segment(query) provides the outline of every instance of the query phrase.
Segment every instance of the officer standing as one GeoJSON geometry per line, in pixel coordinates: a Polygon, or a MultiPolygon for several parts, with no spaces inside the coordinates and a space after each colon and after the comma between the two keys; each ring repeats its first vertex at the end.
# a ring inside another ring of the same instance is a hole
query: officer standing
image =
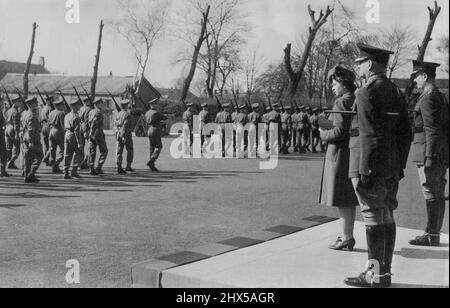
{"type": "Polygon", "coordinates": [[[278,103],[276,103],[272,105],[273,109],[267,114],[267,118],[266,120],[268,124],[268,132],[269,130],[268,142],[269,148],[272,153],[274,153],[275,149],[278,154],[280,149],[281,131],[281,116],[279,107],[280,107],[278,103]],[[277,130],[277,134],[276,137],[277,139],[275,143],[274,140],[270,140],[270,136],[274,135],[273,131],[277,130]],[[278,148],[272,148],[272,146],[276,146],[278,148]]]}
{"type": "Polygon", "coordinates": [[[358,44],[361,55],[357,60],[360,77],[365,79],[366,84],[356,92],[355,106],[357,113],[358,135],[354,126],[352,137],[358,136],[360,149],[351,148],[349,172],[352,176],[352,182],[361,207],[361,211],[366,227],[366,233],[368,249],[368,267],[360,276],[345,279],[345,283],[351,286],[362,287],[389,287],[391,283],[391,266],[396,236],[396,227],[393,212],[398,206],[397,195],[399,181],[403,176],[411,144],[411,133],[408,118],[406,103],[402,93],[386,76],[387,65],[392,52],[363,44],[358,44]]]}
{"type": "Polygon", "coordinates": [[[0,110],[0,177],[7,177],[11,176],[6,172],[7,159],[7,153],[5,139],[5,130],[4,132],[5,121],[2,110],[3,110],[3,102],[4,101],[0,100],[0,105],[1,103],[0,110]]]}
{"type": "Polygon", "coordinates": [[[291,111],[291,107],[289,106],[285,106],[280,116],[281,126],[281,153],[284,154],[289,154],[288,150],[290,146],[290,133],[292,125],[291,111]]]}
{"type": "Polygon", "coordinates": [[[102,99],[97,99],[94,103],[94,108],[90,111],[88,115],[89,137],[89,163],[90,175],[95,176],[104,174],[102,168],[106,160],[108,154],[108,150],[105,137],[104,130],[104,118],[102,113],[103,105],[104,103],[102,99]],[[98,162],[97,168],[95,168],[95,164],[97,151],[97,147],[99,148],[100,156],[98,162]]]}
{"type": "Polygon", "coordinates": [[[132,136],[132,119],[130,114],[129,109],[130,100],[127,99],[120,101],[121,110],[118,114],[116,118],[116,125],[117,129],[116,138],[117,141],[116,146],[116,152],[117,174],[126,174],[127,172],[131,172],[135,171],[131,168],[134,157],[134,148],[132,136]],[[122,167],[123,153],[125,147],[127,151],[127,166],[125,171],[122,167]]]}
{"type": "Polygon", "coordinates": [[[81,142],[82,152],[83,157],[82,158],[82,162],[80,168],[80,169],[85,170],[89,169],[88,163],[89,157],[89,149],[87,153],[86,150],[86,144],[89,144],[89,135],[90,131],[89,122],[89,114],[92,109],[90,105],[90,100],[91,99],[87,98],[83,100],[83,105],[80,109],[79,111],[79,115],[81,122],[81,126],[82,138],[81,142]]]}
{"type": "Polygon", "coordinates": [[[215,120],[219,127],[219,134],[221,139],[222,147],[222,156],[225,157],[226,145],[227,147],[225,134],[226,132],[226,126],[227,124],[232,123],[230,111],[231,107],[229,103],[224,103],[223,105],[222,103],[223,111],[217,113],[216,118],[215,120]]]}
{"type": "Polygon", "coordinates": [[[39,118],[39,108],[37,99],[34,97],[26,100],[25,103],[28,106],[28,110],[24,111],[22,118],[23,147],[24,151],[23,153],[24,159],[24,171],[25,183],[38,183],[39,181],[36,176],[36,173],[43,159],[43,154],[41,140],[39,118]]]}
{"type": "Polygon", "coordinates": [[[44,107],[41,110],[39,114],[39,119],[41,127],[41,132],[43,143],[43,149],[44,155],[43,162],[48,166],[50,166],[50,159],[49,138],[49,134],[50,130],[48,121],[49,115],[53,109],[52,109],[51,105],[53,101],[53,97],[49,97],[47,98],[46,98],[44,107]]]}
{"type": "Polygon", "coordinates": [[[147,164],[151,171],[155,172],[159,172],[159,168],[156,168],[155,163],[159,157],[163,147],[162,140],[161,141],[162,134],[161,127],[162,123],[160,123],[168,118],[156,109],[156,105],[159,100],[159,98],[149,101],[150,109],[145,115],[145,122],[148,128],[149,148],[149,160],[147,164]]]}
{"type": "Polygon", "coordinates": [[[183,132],[183,138],[185,150],[185,154],[191,154],[192,147],[193,143],[193,122],[194,112],[193,105],[195,105],[191,102],[187,102],[186,105],[187,109],[186,110],[182,115],[182,119],[184,123],[183,132]]]}
{"type": "Polygon", "coordinates": [[[305,110],[306,107],[303,105],[300,106],[299,123],[298,130],[299,134],[298,139],[299,137],[299,153],[305,153],[308,147],[310,135],[310,123],[308,115],[306,111],[305,110]]]}
{"type": "Polygon", "coordinates": [[[71,111],[65,116],[64,123],[65,128],[64,151],[64,179],[80,178],[78,171],[80,165],[83,157],[83,150],[81,146],[82,142],[81,121],[78,115],[79,111],[82,106],[82,102],[78,99],[74,99],[70,104],[71,111]]]}
{"type": "Polygon", "coordinates": [[[417,164],[420,182],[426,203],[427,215],[427,224],[424,235],[418,237],[410,242],[411,245],[424,246],[440,246],[440,233],[442,229],[445,213],[445,193],[446,177],[449,161],[449,146],[448,142],[449,126],[449,113],[448,104],[444,96],[435,85],[436,69],[441,65],[436,63],[413,61],[413,68],[414,70],[413,75],[417,88],[423,91],[417,102],[414,112],[414,162],[417,164]]]}
{"type": "Polygon", "coordinates": [[[235,117],[234,122],[235,127],[236,131],[236,142],[235,146],[236,150],[236,158],[241,159],[245,157],[245,152],[247,149],[247,142],[246,138],[245,127],[247,123],[247,113],[248,115],[247,107],[245,104],[241,104],[240,106],[239,104],[239,111],[235,117]]]}
{"type": "Polygon", "coordinates": [[[57,174],[62,173],[59,166],[64,158],[64,150],[65,128],[64,117],[65,119],[64,104],[64,99],[59,99],[53,103],[55,109],[50,113],[48,117],[49,133],[49,139],[50,151],[49,149],[50,156],[49,160],[52,167],[52,173],[57,174]],[[57,158],[57,150],[59,149],[58,154],[57,158]]]}
{"type": "Polygon", "coordinates": [[[261,116],[259,112],[259,103],[255,103],[251,105],[252,109],[252,112],[248,114],[247,119],[248,124],[249,122],[248,137],[248,150],[249,152],[248,157],[255,158],[257,154],[257,151],[259,142],[258,137],[259,139],[258,132],[258,126],[261,121],[261,116]]]}
{"type": "Polygon", "coordinates": [[[20,139],[21,111],[20,110],[21,103],[21,99],[19,96],[15,96],[10,99],[13,105],[7,110],[5,115],[6,127],[5,132],[7,155],[7,159],[8,161],[7,168],[16,170],[19,168],[14,164],[20,154],[20,146],[21,148],[20,139]]]}
{"type": "Polygon", "coordinates": [[[199,114],[200,119],[201,123],[201,133],[200,131],[201,137],[201,141],[202,149],[205,144],[206,138],[209,134],[210,133],[204,132],[203,131],[203,127],[209,123],[210,123],[210,118],[209,107],[207,102],[205,102],[201,104],[202,109],[199,114]]]}
{"type": "Polygon", "coordinates": [[[299,116],[300,110],[298,106],[295,106],[294,108],[294,112],[291,116],[292,124],[292,144],[294,151],[295,152],[299,152],[298,134],[299,120],[300,120],[299,116]]]}

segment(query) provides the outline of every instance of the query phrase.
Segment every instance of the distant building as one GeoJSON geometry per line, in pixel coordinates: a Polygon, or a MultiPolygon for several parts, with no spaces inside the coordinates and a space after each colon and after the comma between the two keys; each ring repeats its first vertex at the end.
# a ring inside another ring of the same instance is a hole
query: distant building
{"type": "MultiPolygon", "coordinates": [[[[0,81],[6,74],[10,73],[23,74],[25,70],[26,66],[26,63],[14,62],[2,60],[0,62],[0,81]]],[[[47,74],[51,73],[45,68],[45,60],[42,56],[40,59],[40,63],[38,64],[31,64],[30,69],[30,77],[31,75],[40,74],[47,74]]]]}
{"type": "MultiPolygon", "coordinates": [[[[36,87],[42,92],[55,97],[59,97],[59,90],[67,100],[76,97],[74,86],[82,98],[86,98],[83,88],[90,92],[91,77],[87,76],[70,76],[45,74],[43,75],[29,75],[29,95],[38,96],[36,87]]],[[[112,129],[113,119],[116,109],[113,101],[109,93],[118,101],[127,95],[127,90],[131,87],[136,88],[139,81],[132,77],[105,76],[107,77],[98,77],[96,87],[96,98],[103,98],[107,103],[107,107],[105,111],[105,129],[112,129]]],[[[148,107],[145,103],[157,97],[161,97],[160,92],[153,87],[147,79],[143,78],[139,91],[136,95],[137,98],[135,102],[134,108],[142,113],[146,112],[148,107]]],[[[16,88],[23,91],[23,73],[21,74],[7,74],[4,78],[0,80],[0,86],[5,88],[11,94],[16,93],[16,88]]]]}

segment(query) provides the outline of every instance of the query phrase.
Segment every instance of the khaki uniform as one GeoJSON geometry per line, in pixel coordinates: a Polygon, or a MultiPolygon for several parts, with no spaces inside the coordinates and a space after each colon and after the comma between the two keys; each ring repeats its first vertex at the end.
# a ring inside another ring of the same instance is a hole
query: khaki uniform
{"type": "Polygon", "coordinates": [[[65,122],[64,124],[65,112],[61,111],[55,109],[49,114],[48,121],[49,126],[50,130],[49,134],[50,154],[50,164],[55,167],[59,167],[60,163],[64,160],[64,151],[65,129],[65,122]],[[59,150],[57,154],[58,148],[59,150]]]}
{"type": "Polygon", "coordinates": [[[48,162],[50,154],[49,137],[50,130],[49,123],[48,118],[49,120],[49,114],[51,113],[52,109],[47,103],[41,110],[39,116],[39,120],[41,127],[41,131],[43,146],[44,158],[43,160],[48,162]]]}
{"type": "Polygon", "coordinates": [[[105,162],[108,154],[108,148],[107,148],[105,136],[103,128],[103,122],[104,120],[103,115],[100,109],[95,108],[90,111],[88,115],[89,137],[89,165],[92,169],[95,165],[97,150],[97,146],[99,149],[100,155],[98,163],[98,168],[101,169],[105,162]]]}
{"type": "Polygon", "coordinates": [[[145,122],[148,128],[149,148],[149,163],[154,163],[159,157],[162,150],[163,146],[161,138],[162,137],[161,126],[161,121],[167,120],[167,117],[160,112],[156,110],[150,109],[145,115],[145,122]]]}
{"type": "Polygon", "coordinates": [[[1,111],[0,114],[0,167],[3,171],[7,164],[7,152],[5,138],[4,139],[5,133],[4,128],[5,124],[5,120],[1,111]]]}
{"type": "Polygon", "coordinates": [[[5,132],[7,159],[10,163],[14,163],[20,155],[20,133],[21,117],[21,113],[16,108],[12,107],[6,111],[5,118],[6,125],[5,132]]]}
{"type": "Polygon", "coordinates": [[[131,166],[134,158],[134,146],[132,136],[132,120],[130,112],[122,110],[123,111],[119,112],[116,118],[116,125],[117,129],[116,138],[117,141],[116,146],[116,161],[117,165],[122,166],[123,158],[123,152],[125,148],[127,151],[127,166],[131,166]]]}
{"type": "Polygon", "coordinates": [[[292,116],[287,112],[283,112],[280,117],[281,125],[281,152],[285,154],[288,154],[288,149],[290,146],[290,138],[291,138],[290,134],[292,126],[292,116]]]}
{"type": "Polygon", "coordinates": [[[72,111],[66,115],[64,121],[65,132],[64,147],[64,172],[67,174],[70,168],[76,171],[79,167],[82,161],[83,155],[81,144],[82,144],[81,121],[78,115],[72,111]]]}
{"type": "Polygon", "coordinates": [[[224,110],[216,114],[216,123],[219,124],[219,134],[221,135],[222,145],[222,155],[225,155],[226,147],[226,138],[225,134],[226,130],[226,124],[232,123],[231,114],[227,111],[224,110]]]}
{"type": "Polygon", "coordinates": [[[23,149],[24,149],[23,155],[24,161],[24,173],[25,177],[27,177],[35,175],[41,163],[43,156],[42,146],[41,142],[39,118],[38,115],[33,114],[31,109],[24,112],[22,116],[23,149]]]}

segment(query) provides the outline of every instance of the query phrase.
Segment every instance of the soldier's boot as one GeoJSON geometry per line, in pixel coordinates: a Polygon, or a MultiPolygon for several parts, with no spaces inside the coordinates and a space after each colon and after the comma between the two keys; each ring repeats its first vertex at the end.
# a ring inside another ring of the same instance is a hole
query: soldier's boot
{"type": "Polygon", "coordinates": [[[100,164],[96,169],[97,174],[100,175],[104,175],[105,174],[103,170],[102,171],[102,167],[100,164]]]}
{"type": "Polygon", "coordinates": [[[440,214],[441,210],[439,204],[439,200],[427,200],[426,203],[428,220],[426,229],[424,235],[416,237],[414,240],[409,241],[409,245],[420,246],[436,247],[440,246],[440,229],[438,229],[440,224],[440,214]]]}
{"type": "Polygon", "coordinates": [[[64,178],[65,180],[69,180],[73,178],[71,177],[68,170],[64,170],[64,178]]]}
{"type": "Polygon", "coordinates": [[[156,168],[155,163],[156,161],[153,159],[152,159],[148,162],[147,166],[148,165],[151,170],[151,171],[155,172],[159,172],[159,170],[160,169],[156,168]]]}
{"type": "Polygon", "coordinates": [[[122,167],[121,165],[117,165],[117,172],[118,174],[122,174],[122,175],[127,173],[122,167]]]}
{"type": "Polygon", "coordinates": [[[55,174],[59,174],[63,173],[61,169],[60,169],[58,165],[54,164],[53,163],[52,169],[52,173],[55,174]]]}
{"type": "Polygon", "coordinates": [[[18,170],[19,168],[15,165],[14,161],[9,161],[7,165],[7,168],[13,170],[18,170]]]}
{"type": "Polygon", "coordinates": [[[28,178],[30,179],[31,183],[38,183],[41,181],[36,177],[35,172],[34,174],[33,172],[29,174],[28,178]]]}
{"type": "Polygon", "coordinates": [[[386,287],[390,287],[392,283],[392,275],[391,268],[392,260],[395,248],[396,236],[396,224],[394,223],[385,226],[386,230],[385,247],[384,252],[385,250],[385,266],[384,270],[385,278],[385,283],[386,287]]]}
{"type": "Polygon", "coordinates": [[[94,166],[90,166],[90,175],[93,176],[98,176],[99,174],[94,166]]]}
{"type": "Polygon", "coordinates": [[[78,172],[78,167],[74,167],[71,172],[71,177],[74,178],[81,178],[81,177],[78,172]]]}
{"type": "Polygon", "coordinates": [[[127,166],[125,170],[127,172],[134,172],[135,171],[131,166],[131,164],[127,164],[127,166]]]}
{"type": "Polygon", "coordinates": [[[439,220],[437,229],[440,233],[442,231],[444,219],[445,219],[445,214],[446,206],[445,199],[439,199],[438,208],[439,206],[439,220]]]}
{"type": "Polygon", "coordinates": [[[5,164],[4,166],[3,164],[0,168],[0,177],[10,177],[11,175],[7,173],[6,168],[5,164]]]}
{"type": "Polygon", "coordinates": [[[368,248],[368,268],[357,277],[346,278],[344,281],[347,285],[355,287],[366,288],[384,288],[389,287],[389,283],[390,279],[387,279],[388,275],[385,274],[385,251],[386,229],[384,224],[380,226],[366,226],[366,232],[368,248]]]}
{"type": "Polygon", "coordinates": [[[80,170],[88,170],[90,169],[88,164],[87,161],[88,160],[83,160],[83,161],[80,166],[80,170]]]}

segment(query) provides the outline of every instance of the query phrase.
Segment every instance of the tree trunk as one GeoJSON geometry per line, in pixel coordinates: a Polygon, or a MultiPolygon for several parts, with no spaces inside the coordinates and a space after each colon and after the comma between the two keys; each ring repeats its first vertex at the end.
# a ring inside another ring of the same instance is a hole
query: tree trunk
{"type": "Polygon", "coordinates": [[[99,37],[98,41],[97,52],[95,58],[95,62],[94,67],[93,76],[91,80],[91,100],[94,101],[95,99],[96,85],[98,73],[98,69],[100,54],[101,48],[102,34],[104,25],[102,19],[99,26],[99,37]]]}
{"type": "Polygon", "coordinates": [[[28,96],[29,87],[28,82],[28,77],[30,69],[32,58],[34,53],[35,37],[36,32],[37,24],[35,21],[33,24],[31,46],[29,55],[24,73],[23,82],[23,92],[25,100],[28,96]]]}
{"type": "Polygon", "coordinates": [[[198,59],[200,51],[204,41],[207,37],[206,32],[208,19],[210,10],[210,6],[208,6],[205,14],[204,12],[203,18],[201,24],[201,30],[199,38],[195,47],[189,73],[184,82],[182,91],[180,101],[185,101],[191,84],[195,74],[198,59]]]}

